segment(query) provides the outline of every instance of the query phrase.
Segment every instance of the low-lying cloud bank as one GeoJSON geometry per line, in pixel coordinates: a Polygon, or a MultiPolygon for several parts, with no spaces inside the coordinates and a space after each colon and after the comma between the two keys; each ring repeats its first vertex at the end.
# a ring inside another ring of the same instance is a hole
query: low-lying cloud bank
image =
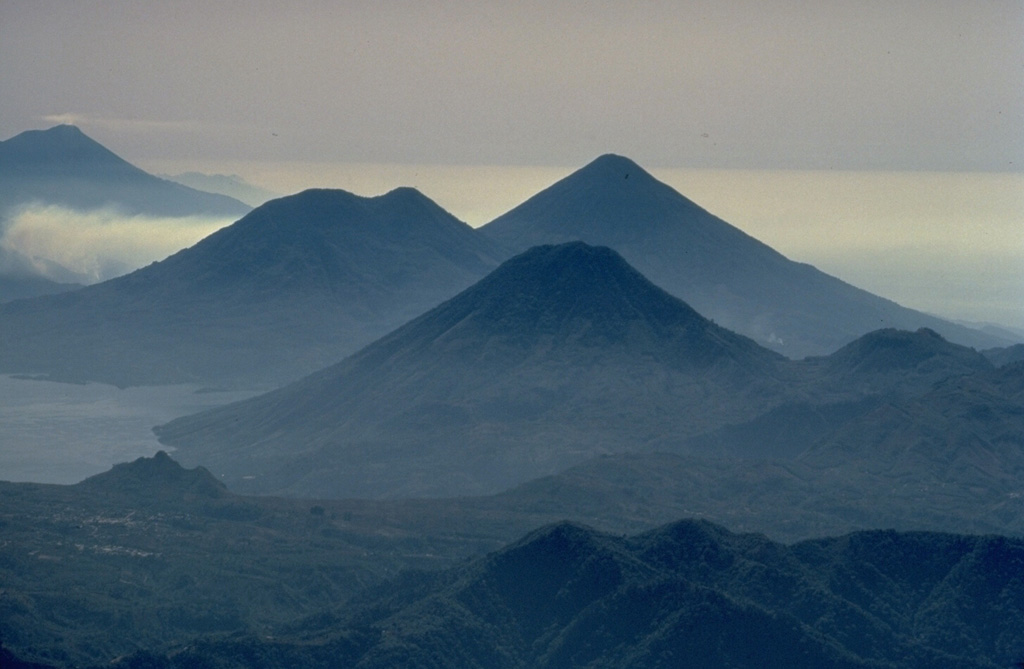
{"type": "Polygon", "coordinates": [[[185,217],[156,217],[127,215],[114,208],[80,211],[54,205],[30,205],[18,209],[3,223],[0,248],[20,254],[30,260],[38,275],[58,281],[67,281],[72,277],[80,283],[93,283],[113,278],[168,256],[199,241],[213,232],[234,222],[231,218],[195,216],[185,217]]]}

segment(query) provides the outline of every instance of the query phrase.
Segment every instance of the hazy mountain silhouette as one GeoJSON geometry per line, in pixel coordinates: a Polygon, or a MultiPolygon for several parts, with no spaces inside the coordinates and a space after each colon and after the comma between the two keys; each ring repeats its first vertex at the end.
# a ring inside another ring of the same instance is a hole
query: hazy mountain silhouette
{"type": "Polygon", "coordinates": [[[982,352],[994,365],[1001,366],[1015,362],[1024,361],[1024,344],[1016,344],[1011,346],[988,349],[982,352]]]}
{"type": "MultiPolygon", "coordinates": [[[[686,512],[748,531],[756,531],[787,540],[875,527],[1021,535],[1024,531],[1024,511],[1020,485],[1024,464],[1024,362],[972,372],[970,360],[950,366],[951,375],[922,389],[935,370],[923,371],[919,384],[897,383],[891,392],[880,392],[844,402],[785,403],[754,419],[687,440],[675,453],[634,453],[595,458],[557,475],[532,481],[501,495],[494,505],[507,510],[556,509],[566,517],[581,518],[609,528],[630,527],[639,522],[663,522],[686,512]]],[[[935,359],[946,358],[944,347],[929,344],[930,333],[902,333],[897,339],[918,342],[917,349],[934,348],[935,359]]],[[[870,382],[869,388],[879,392],[881,386],[870,382]]],[[[894,333],[882,333],[881,338],[892,339],[894,333]]]]}
{"type": "Polygon", "coordinates": [[[21,299],[61,293],[81,288],[81,284],[70,284],[60,283],[40,276],[15,276],[5,275],[0,270],[0,303],[21,299]]]}
{"type": "Polygon", "coordinates": [[[712,458],[793,459],[839,429],[887,402],[910,400],[928,391],[939,381],[993,369],[985,356],[924,329],[914,332],[884,330],[866,334],[829,356],[792,362],[716,325],[648,281],[610,249],[572,242],[561,245],[536,247],[512,259],[471,288],[335,366],[278,391],[159,427],[156,433],[186,461],[210,466],[237,490],[307,496],[438,496],[488,493],[555,472],[599,454],[657,450],[712,458]]]}
{"type": "Polygon", "coordinates": [[[616,252],[577,243],[535,248],[510,260],[469,289],[334,366],[267,395],[158,427],[159,439],[178,448],[177,457],[213,468],[235,489],[317,496],[449,495],[495,491],[561,469],[597,453],[649,448],[756,415],[781,401],[785,387],[780,366],[793,364],[750,340],[718,327],[632,269],[616,252]]]}
{"type": "Polygon", "coordinates": [[[81,488],[90,490],[93,494],[126,495],[135,498],[137,503],[145,505],[157,498],[174,498],[219,497],[228,493],[226,487],[204,468],[200,467],[189,470],[183,468],[163,451],[158,451],[152,458],[141,457],[130,463],[117,464],[111,470],[89,477],[76,485],[81,488]]]}
{"type": "Polygon", "coordinates": [[[861,337],[828,356],[806,360],[806,364],[817,372],[826,384],[869,394],[912,394],[925,391],[935,383],[952,376],[960,376],[991,369],[992,365],[985,356],[970,348],[950,342],[932,330],[923,328],[913,332],[891,329],[877,330],[861,337]]]}
{"type": "Polygon", "coordinates": [[[203,192],[151,175],[127,162],[87,136],[75,126],[61,125],[45,130],[27,131],[0,143],[0,217],[10,214],[16,207],[31,203],[60,205],[71,209],[90,210],[111,207],[127,215],[180,216],[202,215],[241,216],[252,208],[237,200],[217,194],[203,192]]]}
{"type": "MultiPolygon", "coordinates": [[[[252,208],[236,199],[197,190],[153,176],[130,164],[87,136],[74,126],[62,125],[46,130],[24,132],[0,143],[0,243],[10,222],[25,207],[56,206],[82,212],[102,210],[125,216],[179,217],[184,216],[240,217],[252,208]]],[[[66,283],[92,282],[84,275],[68,276],[73,273],[46,258],[25,259],[24,266],[13,268],[0,256],[0,302],[67,291],[66,283]]],[[[0,248],[0,253],[13,254],[16,250],[0,248]]]]}
{"type": "Polygon", "coordinates": [[[197,172],[187,172],[179,174],[163,176],[167,179],[198,190],[226,195],[253,207],[258,206],[281,195],[251,184],[238,175],[208,174],[197,172]]]}
{"type": "Polygon", "coordinates": [[[246,382],[276,383],[296,378],[338,360],[473,283],[496,265],[494,245],[413,189],[402,188],[372,199],[341,191],[313,190],[269,202],[191,247],[133,273],[68,294],[21,301],[0,307],[0,371],[43,373],[62,380],[97,380],[123,385],[200,381],[215,383],[246,382]]]}
{"type": "Polygon", "coordinates": [[[25,298],[60,293],[80,288],[81,284],[75,282],[77,279],[69,269],[57,267],[51,263],[46,266],[47,274],[61,276],[61,281],[51,279],[40,275],[40,270],[32,260],[16,251],[0,246],[0,303],[25,298]]]}
{"type": "Polygon", "coordinates": [[[1020,481],[1024,473],[1024,361],[975,374],[945,379],[928,392],[912,399],[888,402],[846,424],[800,457],[801,461],[819,468],[833,469],[855,466],[864,471],[881,472],[905,482],[936,480],[965,492],[973,488],[1005,492],[1008,500],[1020,493],[1020,481]]]}
{"type": "Polygon", "coordinates": [[[860,335],[886,326],[912,331],[925,326],[956,342],[982,348],[1006,344],[989,335],[905,308],[824,274],[810,265],[794,262],[711,214],[656,179],[626,157],[604,155],[482,227],[481,231],[517,252],[535,245],[578,240],[613,248],[653,282],[682,299],[709,318],[793,358],[830,353],[860,335]]]}

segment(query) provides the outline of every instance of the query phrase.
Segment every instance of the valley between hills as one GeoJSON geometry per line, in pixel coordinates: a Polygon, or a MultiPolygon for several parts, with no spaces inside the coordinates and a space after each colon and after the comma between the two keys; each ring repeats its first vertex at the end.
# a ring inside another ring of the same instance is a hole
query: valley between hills
{"type": "Polygon", "coordinates": [[[46,197],[71,207],[124,206],[238,211],[238,221],[160,262],[88,287],[49,283],[22,260],[6,264],[11,285],[50,293],[0,303],[0,373],[125,386],[185,383],[268,392],[153,427],[167,449],[71,485],[0,482],[0,662],[11,667],[189,667],[306,666],[668,667],[703,657],[707,666],[1005,667],[1024,658],[1024,359],[1021,343],[902,307],[786,257],[707,212],[623,156],[603,155],[480,229],[472,229],[411,187],[368,198],[337,190],[310,190],[250,207],[150,177],[70,126],[0,141],[0,173],[18,176],[0,191],[0,212],[46,197]]]}

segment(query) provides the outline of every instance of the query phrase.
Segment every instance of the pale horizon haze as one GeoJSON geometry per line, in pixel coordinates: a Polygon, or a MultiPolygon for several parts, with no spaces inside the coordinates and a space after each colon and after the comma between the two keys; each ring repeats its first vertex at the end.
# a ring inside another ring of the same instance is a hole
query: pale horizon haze
{"type": "Polygon", "coordinates": [[[415,186],[468,223],[478,226],[603,153],[624,154],[713,213],[788,255],[908,306],[952,318],[1024,326],[1024,2],[877,1],[677,2],[379,2],[174,2],[0,0],[0,140],[27,130],[71,122],[133,164],[158,174],[196,170],[238,175],[281,194],[312,187],[336,187],[371,196],[402,184],[415,186]]]}

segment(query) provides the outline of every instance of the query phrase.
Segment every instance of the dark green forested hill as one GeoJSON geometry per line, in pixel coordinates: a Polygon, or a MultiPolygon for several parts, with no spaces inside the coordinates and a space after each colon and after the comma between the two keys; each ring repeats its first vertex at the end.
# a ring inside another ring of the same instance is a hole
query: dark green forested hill
{"type": "MultiPolygon", "coordinates": [[[[803,536],[860,526],[886,516],[865,502],[845,501],[841,480],[833,497],[823,496],[780,466],[751,465],[724,475],[710,464],[675,456],[613,458],[494,497],[423,500],[307,500],[235,496],[202,467],[186,471],[164,453],[122,465],[74,486],[0,483],[0,643],[20,659],[52,666],[105,666],[120,657],[128,667],[341,666],[675,666],[682,652],[715,660],[702,666],[751,666],[749,657],[770,653],[778,666],[1005,666],[1021,638],[1024,572],[1023,540],[991,536],[870,531],[786,544],[759,534],[735,534],[707,521],[685,521],[635,534],[655,523],[700,512],[739,527],[769,527],[774,536],[803,536]],[[533,529],[565,517],[584,519],[632,538],[561,523],[500,548],[533,529]]],[[[879,506],[906,506],[900,526],[977,526],[975,506],[941,522],[911,504],[912,496],[891,500],[878,488],[879,506]]],[[[983,526],[1006,510],[994,509],[983,526]]]]}
{"type": "Polygon", "coordinates": [[[856,668],[1007,667],[1024,649],[1024,542],[997,537],[867,532],[785,546],[758,535],[740,535],[703,521],[681,521],[632,538],[614,537],[569,522],[546,527],[499,551],[449,571],[406,575],[368,593],[341,609],[308,619],[273,639],[260,635],[209,638],[163,654],[144,651],[117,664],[122,667],[348,666],[365,668],[404,667],[811,667],[856,668]]]}

